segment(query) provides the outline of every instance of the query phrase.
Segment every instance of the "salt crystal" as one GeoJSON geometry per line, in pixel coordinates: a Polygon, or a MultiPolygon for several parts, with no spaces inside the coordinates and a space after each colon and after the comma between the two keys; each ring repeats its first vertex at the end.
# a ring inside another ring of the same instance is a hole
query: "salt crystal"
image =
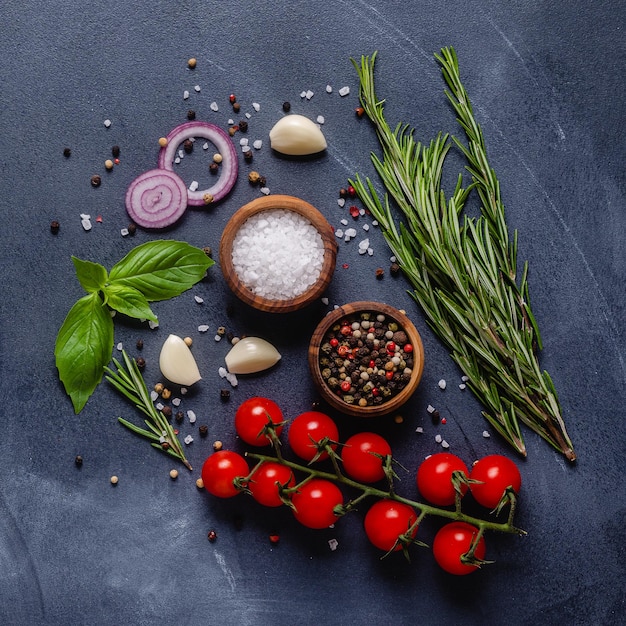
{"type": "Polygon", "coordinates": [[[395,255],[392,255],[389,260],[391,261],[389,262],[395,263],[397,259],[396,259],[395,255]]]}
{"type": "Polygon", "coordinates": [[[104,121],[104,125],[107,129],[108,128],[110,127],[112,123],[110,119],[105,119],[104,121]]]}
{"type": "Polygon", "coordinates": [[[188,390],[186,387],[181,387],[180,391],[182,396],[187,394],[188,390]]]}
{"type": "Polygon", "coordinates": [[[270,193],[270,189],[267,187],[261,187],[260,190],[261,193],[265,195],[269,195],[270,193]]]}
{"type": "Polygon", "coordinates": [[[189,191],[193,191],[192,192],[197,190],[199,185],[198,181],[193,180],[189,186],[189,191]]]}
{"type": "Polygon", "coordinates": [[[123,350],[123,346],[122,342],[119,342],[116,347],[118,351],[122,351],[123,350]]]}
{"type": "Polygon", "coordinates": [[[179,398],[173,398],[171,402],[173,406],[177,407],[180,406],[181,402],[181,399],[179,398]]]}
{"type": "Polygon", "coordinates": [[[345,226],[348,224],[348,220],[344,218],[344,219],[341,220],[340,223],[345,226]]]}
{"type": "Polygon", "coordinates": [[[309,100],[314,96],[314,92],[310,90],[308,90],[305,95],[306,99],[309,100]]]}
{"type": "Polygon", "coordinates": [[[189,445],[190,444],[194,441],[193,437],[191,435],[187,435],[184,440],[185,444],[189,445]]]}
{"type": "Polygon", "coordinates": [[[250,146],[246,144],[242,146],[242,153],[244,153],[245,154],[250,152],[251,150],[250,146]]]}
{"type": "Polygon", "coordinates": [[[345,202],[346,202],[344,198],[339,198],[337,201],[339,207],[343,208],[345,206],[345,202]]]}
{"type": "Polygon", "coordinates": [[[238,380],[235,374],[228,372],[225,377],[227,381],[232,385],[230,386],[236,387],[238,384],[238,380]]]}
{"type": "Polygon", "coordinates": [[[373,220],[372,223],[373,226],[378,226],[378,222],[377,220],[373,220]]]}
{"type": "Polygon", "coordinates": [[[205,142],[202,147],[204,151],[205,150],[208,150],[209,146],[209,143],[207,142],[205,142]]]}
{"type": "Polygon", "coordinates": [[[326,297],[322,297],[324,298],[321,298],[322,303],[326,305],[330,304],[329,303],[329,299],[326,297]]]}
{"type": "Polygon", "coordinates": [[[187,416],[191,424],[195,423],[197,418],[195,412],[191,410],[188,410],[187,412],[187,416]]]}
{"type": "Polygon", "coordinates": [[[149,328],[151,329],[155,329],[159,327],[159,325],[158,321],[149,320],[148,323],[149,328]]]}
{"type": "Polygon", "coordinates": [[[466,385],[464,383],[460,383],[462,384],[459,384],[459,389],[462,390],[466,389],[466,385]]]}
{"type": "Polygon", "coordinates": [[[369,245],[369,240],[370,239],[366,238],[361,241],[360,241],[358,245],[359,251],[361,251],[361,250],[365,252],[368,249],[369,245]]]}
{"type": "Polygon", "coordinates": [[[249,139],[244,137],[245,138],[241,138],[239,142],[240,146],[247,146],[249,142],[249,139]]]}
{"type": "Polygon", "coordinates": [[[197,330],[202,333],[204,333],[208,331],[209,327],[209,325],[203,324],[201,325],[199,325],[197,330]]]}
{"type": "Polygon", "coordinates": [[[155,407],[158,411],[162,411],[164,407],[163,403],[160,402],[156,404],[155,407]]]}
{"type": "Polygon", "coordinates": [[[152,390],[150,393],[151,401],[154,402],[158,399],[159,395],[156,391],[152,390]]]}
{"type": "Polygon", "coordinates": [[[463,375],[461,378],[462,381],[465,382],[469,381],[469,377],[467,375],[463,375]]]}
{"type": "Polygon", "coordinates": [[[253,102],[252,105],[254,109],[256,112],[260,111],[261,106],[260,105],[259,103],[255,102],[253,102]]]}
{"type": "Polygon", "coordinates": [[[369,247],[367,249],[367,253],[369,256],[373,256],[374,252],[373,248],[369,247]]]}
{"type": "Polygon", "coordinates": [[[181,149],[178,151],[178,155],[180,159],[183,159],[185,154],[183,149],[181,149]]]}
{"type": "Polygon", "coordinates": [[[440,379],[438,383],[439,388],[443,390],[446,388],[446,382],[444,379],[440,379]]]}
{"type": "Polygon", "coordinates": [[[306,96],[306,91],[302,91],[300,94],[301,99],[302,98],[305,98],[306,96]]]}
{"type": "Polygon", "coordinates": [[[195,302],[199,304],[202,304],[204,301],[205,300],[201,297],[196,295],[194,297],[195,302]]]}
{"type": "Polygon", "coordinates": [[[419,426],[417,427],[415,432],[418,433],[422,434],[424,431],[423,427],[419,426]]]}
{"type": "Polygon", "coordinates": [[[201,90],[201,89],[200,85],[195,85],[194,89],[196,92],[200,92],[201,90]]]}
{"type": "Polygon", "coordinates": [[[367,232],[369,231],[369,224],[364,224],[362,227],[363,230],[367,232]]]}
{"type": "Polygon", "coordinates": [[[129,231],[128,228],[122,228],[120,231],[121,235],[124,237],[128,236],[129,235],[129,231]]]}
{"type": "Polygon", "coordinates": [[[326,92],[328,93],[332,93],[333,89],[333,88],[329,83],[326,87],[326,92]]]}
{"type": "Polygon", "coordinates": [[[190,94],[189,95],[189,91],[185,90],[183,93],[183,99],[188,99],[190,94]]]}
{"type": "Polygon", "coordinates": [[[441,443],[442,448],[447,449],[449,448],[449,445],[447,441],[446,440],[442,440],[441,443]]]}
{"type": "Polygon", "coordinates": [[[262,148],[263,142],[261,139],[258,139],[253,142],[253,146],[256,150],[260,150],[262,148]]]}
{"type": "Polygon", "coordinates": [[[343,238],[344,234],[344,231],[341,229],[337,229],[335,232],[335,236],[338,238],[343,238]]]}
{"type": "Polygon", "coordinates": [[[84,230],[87,231],[91,230],[92,226],[91,221],[88,219],[82,219],[81,222],[81,224],[84,230]]]}
{"type": "Polygon", "coordinates": [[[438,433],[435,437],[435,442],[437,443],[441,443],[442,441],[443,440],[441,435],[439,434],[438,433]]]}
{"type": "Polygon", "coordinates": [[[166,442],[166,437],[163,435],[162,434],[159,438],[159,443],[163,444],[164,443],[166,442]]]}
{"type": "Polygon", "coordinates": [[[490,434],[486,429],[484,432],[483,430],[482,436],[485,438],[490,438],[490,434]]]}
{"type": "Polygon", "coordinates": [[[344,86],[339,90],[339,94],[341,97],[345,97],[346,96],[350,93],[350,89],[348,86],[344,86]]]}
{"type": "Polygon", "coordinates": [[[318,115],[316,119],[316,120],[320,125],[324,124],[325,120],[324,116],[320,115],[318,115]]]}
{"type": "Polygon", "coordinates": [[[219,109],[217,102],[213,101],[210,105],[210,109],[215,112],[217,112],[219,109]]]}
{"type": "Polygon", "coordinates": [[[218,373],[221,378],[225,378],[227,373],[227,372],[226,368],[222,367],[221,367],[219,368],[218,369],[218,373]]]}
{"type": "Polygon", "coordinates": [[[245,115],[246,119],[250,119],[251,118],[251,114],[250,113],[246,113],[245,115]]]}
{"type": "Polygon", "coordinates": [[[338,542],[335,538],[328,540],[329,547],[331,551],[335,551],[336,550],[338,546],[338,542]]]}
{"type": "Polygon", "coordinates": [[[181,160],[180,157],[176,157],[174,160],[175,165],[176,164],[180,164],[181,160]]]}

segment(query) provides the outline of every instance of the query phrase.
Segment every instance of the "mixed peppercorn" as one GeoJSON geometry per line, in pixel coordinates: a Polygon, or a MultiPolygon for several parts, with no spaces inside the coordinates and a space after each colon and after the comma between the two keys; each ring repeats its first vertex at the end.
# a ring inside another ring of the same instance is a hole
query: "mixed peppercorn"
{"type": "Polygon", "coordinates": [[[355,404],[362,407],[379,405],[397,395],[410,381],[413,365],[413,348],[406,333],[396,321],[382,314],[364,312],[352,319],[344,319],[331,327],[325,336],[320,349],[320,368],[323,379],[335,394],[348,404],[355,404]]]}

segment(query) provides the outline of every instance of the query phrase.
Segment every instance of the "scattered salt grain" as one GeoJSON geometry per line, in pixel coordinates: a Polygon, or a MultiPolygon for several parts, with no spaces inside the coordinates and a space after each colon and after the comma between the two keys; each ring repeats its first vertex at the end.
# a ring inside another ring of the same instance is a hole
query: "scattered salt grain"
{"type": "Polygon", "coordinates": [[[307,100],[311,100],[314,95],[314,92],[310,90],[308,90],[305,95],[305,96],[307,100]]]}
{"type": "Polygon", "coordinates": [[[178,151],[178,155],[180,159],[183,159],[185,154],[183,149],[181,149],[178,151]]]}
{"type": "Polygon", "coordinates": [[[339,229],[335,230],[335,236],[338,238],[343,238],[344,236],[344,232],[342,229],[339,229]]]}
{"type": "Polygon", "coordinates": [[[217,112],[219,109],[217,102],[214,101],[210,103],[210,108],[212,111],[217,112]]]}
{"type": "Polygon", "coordinates": [[[319,279],[324,259],[324,245],[320,234],[308,219],[294,212],[281,209],[270,209],[253,215],[245,221],[236,234],[232,246],[232,260],[235,271],[243,283],[255,294],[266,298],[278,300],[290,299],[303,293],[319,279]]]}
{"type": "Polygon", "coordinates": [[[149,320],[148,323],[149,328],[153,330],[159,327],[159,325],[158,321],[149,320]]]}
{"type": "Polygon", "coordinates": [[[189,186],[189,191],[193,191],[192,192],[197,190],[199,185],[198,181],[193,180],[189,186]]]}
{"type": "Polygon", "coordinates": [[[469,381],[469,377],[467,375],[463,375],[461,378],[462,381],[465,382],[469,381]]]}
{"type": "Polygon", "coordinates": [[[202,147],[204,151],[205,150],[208,150],[209,146],[209,143],[207,142],[205,142],[202,147]]]}
{"type": "Polygon", "coordinates": [[[121,236],[124,237],[128,236],[129,235],[129,231],[128,228],[122,228],[120,231],[121,236]]]}
{"type": "Polygon", "coordinates": [[[194,297],[195,302],[199,304],[202,304],[204,301],[205,300],[201,297],[196,295],[194,297]]]}
{"type": "Polygon", "coordinates": [[[189,445],[190,444],[194,441],[193,437],[191,435],[187,435],[184,440],[185,444],[189,445]]]}
{"type": "Polygon", "coordinates": [[[339,207],[343,208],[345,206],[345,202],[346,202],[344,198],[339,198],[337,201],[339,207]]]}
{"type": "Polygon", "coordinates": [[[330,304],[329,303],[329,299],[326,297],[322,297],[324,298],[321,298],[322,303],[326,305],[330,304]]]}
{"type": "Polygon", "coordinates": [[[179,398],[173,398],[171,402],[173,406],[177,407],[180,406],[181,402],[181,399],[179,398]]]}
{"type": "Polygon", "coordinates": [[[446,440],[442,440],[441,443],[442,448],[447,449],[449,448],[449,445],[447,441],[446,440]]]}
{"type": "Polygon", "coordinates": [[[198,331],[202,333],[204,333],[208,331],[209,327],[209,325],[203,324],[198,326],[198,331]]]}
{"type": "Polygon", "coordinates": [[[92,224],[89,218],[84,218],[82,219],[81,220],[81,224],[84,230],[86,231],[90,231],[92,227],[92,224]]]}
{"type": "Polygon", "coordinates": [[[316,119],[317,123],[321,125],[323,125],[325,122],[325,120],[324,116],[320,115],[318,115],[316,119]]]}
{"type": "Polygon", "coordinates": [[[187,411],[187,415],[189,422],[191,424],[195,423],[197,418],[195,412],[191,410],[189,410],[187,411]]]}
{"type": "Polygon", "coordinates": [[[434,413],[436,409],[431,405],[429,404],[426,410],[430,414],[434,413]]]}
{"type": "Polygon", "coordinates": [[[253,142],[253,146],[256,150],[260,150],[262,148],[263,142],[261,139],[258,139],[253,142]]]}
{"type": "Polygon", "coordinates": [[[331,551],[335,551],[336,550],[338,546],[338,542],[335,538],[328,540],[328,544],[331,551]]]}
{"type": "Polygon", "coordinates": [[[214,340],[217,342],[221,341],[222,336],[218,334],[217,333],[214,337],[214,340]]]}
{"type": "Polygon", "coordinates": [[[156,391],[155,391],[154,390],[150,392],[151,401],[154,402],[158,399],[159,395],[156,391]]]}
{"type": "Polygon", "coordinates": [[[326,92],[330,94],[333,90],[333,88],[330,84],[326,86],[326,92]]]}
{"type": "Polygon", "coordinates": [[[245,115],[246,119],[250,119],[251,118],[251,114],[250,113],[246,113],[245,115]]]}
{"type": "Polygon", "coordinates": [[[175,165],[176,164],[180,164],[181,160],[180,157],[176,157],[174,160],[175,165]]]}
{"type": "Polygon", "coordinates": [[[239,142],[240,146],[247,146],[249,142],[249,139],[244,137],[242,138],[241,138],[239,142]]]}
{"type": "Polygon", "coordinates": [[[190,97],[188,96],[190,95],[188,90],[185,90],[183,93],[183,99],[186,100],[190,97]]]}
{"type": "Polygon", "coordinates": [[[265,195],[269,195],[270,193],[270,189],[267,187],[261,187],[260,190],[261,193],[265,195]]]}
{"type": "Polygon", "coordinates": [[[187,394],[188,390],[186,387],[181,387],[180,391],[182,396],[187,394]]]}
{"type": "Polygon", "coordinates": [[[339,222],[344,226],[346,226],[348,224],[348,220],[344,218],[339,222]]]}
{"type": "Polygon", "coordinates": [[[162,411],[164,408],[164,407],[163,403],[160,402],[156,404],[155,407],[158,411],[162,411]]]}
{"type": "Polygon", "coordinates": [[[261,107],[259,103],[255,102],[253,102],[252,105],[255,111],[258,112],[259,112],[261,107]]]}
{"type": "Polygon", "coordinates": [[[444,379],[440,379],[438,383],[439,388],[443,390],[446,388],[446,382],[444,379]]]}
{"type": "Polygon", "coordinates": [[[342,97],[348,96],[350,92],[350,88],[347,86],[343,86],[339,91],[339,95],[342,97]]]}
{"type": "Polygon", "coordinates": [[[348,237],[347,241],[348,240],[349,240],[355,237],[356,237],[357,233],[356,229],[352,228],[348,228],[345,232],[346,237],[348,237]]]}
{"type": "Polygon", "coordinates": [[[422,434],[424,431],[423,427],[419,426],[418,426],[415,431],[417,433],[422,434]]]}
{"type": "Polygon", "coordinates": [[[194,89],[196,92],[200,92],[201,90],[201,89],[200,85],[195,85],[194,89]]]}
{"type": "Polygon", "coordinates": [[[118,351],[122,351],[123,349],[123,345],[120,341],[116,346],[116,347],[118,351]]]}
{"type": "Polygon", "coordinates": [[[460,383],[462,384],[459,384],[459,389],[462,390],[466,389],[466,385],[464,383],[460,383]]]}
{"type": "Polygon", "coordinates": [[[363,230],[367,232],[368,232],[370,227],[369,228],[369,224],[364,224],[362,227],[363,230]]]}
{"type": "Polygon", "coordinates": [[[490,438],[490,434],[487,430],[483,431],[482,436],[485,438],[490,438]]]}
{"type": "Polygon", "coordinates": [[[437,434],[434,439],[436,443],[441,443],[443,440],[442,436],[439,434],[437,434]]]}
{"type": "Polygon", "coordinates": [[[112,123],[110,119],[105,119],[104,121],[104,125],[107,129],[108,128],[110,127],[112,123]]]}

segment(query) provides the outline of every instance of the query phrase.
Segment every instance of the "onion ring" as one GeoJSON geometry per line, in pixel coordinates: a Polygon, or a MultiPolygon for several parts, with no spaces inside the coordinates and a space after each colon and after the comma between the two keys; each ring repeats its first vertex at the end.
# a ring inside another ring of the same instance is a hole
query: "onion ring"
{"type": "Polygon", "coordinates": [[[126,210],[133,221],[143,227],[156,229],[167,227],[179,219],[187,208],[188,200],[188,192],[184,181],[174,172],[162,169],[153,169],[145,172],[132,181],[127,190],[125,198],[126,210]]]}
{"type": "Polygon", "coordinates": [[[238,172],[238,165],[237,154],[230,138],[222,129],[208,122],[192,121],[176,126],[167,136],[167,145],[160,150],[158,158],[158,167],[172,172],[174,159],[179,146],[186,140],[196,137],[207,139],[213,143],[222,157],[221,173],[217,182],[212,186],[203,190],[187,191],[188,205],[193,206],[207,206],[217,202],[223,198],[230,192],[236,181],[238,172]]]}

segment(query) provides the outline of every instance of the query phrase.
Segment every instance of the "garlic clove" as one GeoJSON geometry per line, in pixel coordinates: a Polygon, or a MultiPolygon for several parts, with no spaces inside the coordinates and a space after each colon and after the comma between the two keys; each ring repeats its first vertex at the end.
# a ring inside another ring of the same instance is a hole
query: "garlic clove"
{"type": "Polygon", "coordinates": [[[245,337],[237,342],[225,357],[225,359],[228,371],[233,374],[248,374],[260,372],[273,366],[281,359],[281,355],[272,344],[263,339],[256,337],[245,337]]]}
{"type": "Polygon", "coordinates": [[[270,144],[273,149],[283,154],[293,156],[302,156],[315,154],[326,149],[327,142],[319,126],[309,119],[301,115],[291,114],[280,119],[269,132],[270,144]]]}
{"type": "Polygon", "coordinates": [[[201,377],[194,357],[184,340],[176,335],[170,334],[164,343],[161,350],[159,360],[159,364],[162,374],[170,381],[176,384],[185,385],[191,385],[201,379],[201,377]]]}

